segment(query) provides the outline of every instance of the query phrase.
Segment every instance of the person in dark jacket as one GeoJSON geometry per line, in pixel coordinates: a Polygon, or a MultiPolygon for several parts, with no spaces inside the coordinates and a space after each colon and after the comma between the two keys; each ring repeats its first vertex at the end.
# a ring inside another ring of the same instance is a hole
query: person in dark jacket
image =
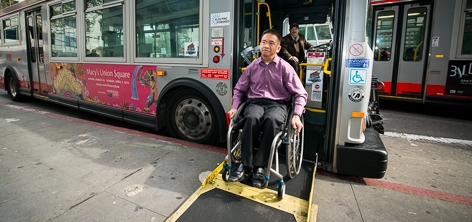
{"type": "Polygon", "coordinates": [[[290,33],[282,38],[281,47],[281,51],[279,52],[279,56],[285,59],[295,70],[299,75],[299,63],[306,63],[305,49],[313,48],[313,45],[306,40],[305,36],[299,34],[299,24],[295,22],[290,24],[290,33]]]}

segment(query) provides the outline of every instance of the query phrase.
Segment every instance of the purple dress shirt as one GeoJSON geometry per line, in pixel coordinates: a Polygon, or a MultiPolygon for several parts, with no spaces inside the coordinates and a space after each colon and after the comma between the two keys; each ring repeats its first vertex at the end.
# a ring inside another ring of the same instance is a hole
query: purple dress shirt
{"type": "Polygon", "coordinates": [[[295,102],[294,113],[297,114],[303,114],[307,99],[307,93],[302,84],[299,78],[291,65],[276,55],[274,59],[267,64],[260,57],[249,65],[243,73],[238,82],[234,88],[232,103],[232,108],[237,109],[241,103],[242,94],[247,91],[248,98],[263,98],[267,99],[289,101],[293,94],[295,102]]]}

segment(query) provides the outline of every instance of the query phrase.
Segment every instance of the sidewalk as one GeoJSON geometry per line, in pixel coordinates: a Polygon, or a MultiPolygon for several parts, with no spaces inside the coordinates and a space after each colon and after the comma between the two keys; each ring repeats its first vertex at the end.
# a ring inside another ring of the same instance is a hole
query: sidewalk
{"type": "MultiPolygon", "coordinates": [[[[24,108],[0,103],[0,191],[0,221],[164,221],[200,186],[206,174],[212,171],[223,159],[225,150],[111,126],[24,108]]],[[[472,146],[423,142],[383,136],[383,140],[389,153],[389,165],[385,178],[379,180],[350,178],[320,171],[316,176],[314,203],[318,205],[318,221],[472,221],[472,146]]]]}

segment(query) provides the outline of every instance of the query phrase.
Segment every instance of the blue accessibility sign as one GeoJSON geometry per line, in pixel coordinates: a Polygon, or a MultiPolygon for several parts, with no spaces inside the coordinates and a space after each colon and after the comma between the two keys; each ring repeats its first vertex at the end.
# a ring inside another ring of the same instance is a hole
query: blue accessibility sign
{"type": "Polygon", "coordinates": [[[349,68],[369,68],[370,66],[370,59],[346,59],[346,67],[349,68]]]}
{"type": "Polygon", "coordinates": [[[366,85],[368,70],[366,69],[351,69],[350,71],[350,75],[349,84],[352,85],[366,85]]]}

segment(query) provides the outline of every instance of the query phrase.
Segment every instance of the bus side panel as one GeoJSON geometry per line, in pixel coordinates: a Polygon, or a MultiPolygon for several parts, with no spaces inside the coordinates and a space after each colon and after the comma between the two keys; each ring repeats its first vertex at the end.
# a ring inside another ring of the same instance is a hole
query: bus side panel
{"type": "Polygon", "coordinates": [[[427,76],[426,96],[431,95],[436,96],[445,94],[445,85],[448,73],[448,64],[449,60],[454,59],[454,55],[450,55],[453,39],[453,34],[454,18],[455,18],[454,13],[456,5],[461,3],[461,1],[455,1],[455,5],[450,1],[436,1],[434,8],[432,26],[432,30],[430,42],[430,57],[429,68],[427,71],[427,76]]]}

